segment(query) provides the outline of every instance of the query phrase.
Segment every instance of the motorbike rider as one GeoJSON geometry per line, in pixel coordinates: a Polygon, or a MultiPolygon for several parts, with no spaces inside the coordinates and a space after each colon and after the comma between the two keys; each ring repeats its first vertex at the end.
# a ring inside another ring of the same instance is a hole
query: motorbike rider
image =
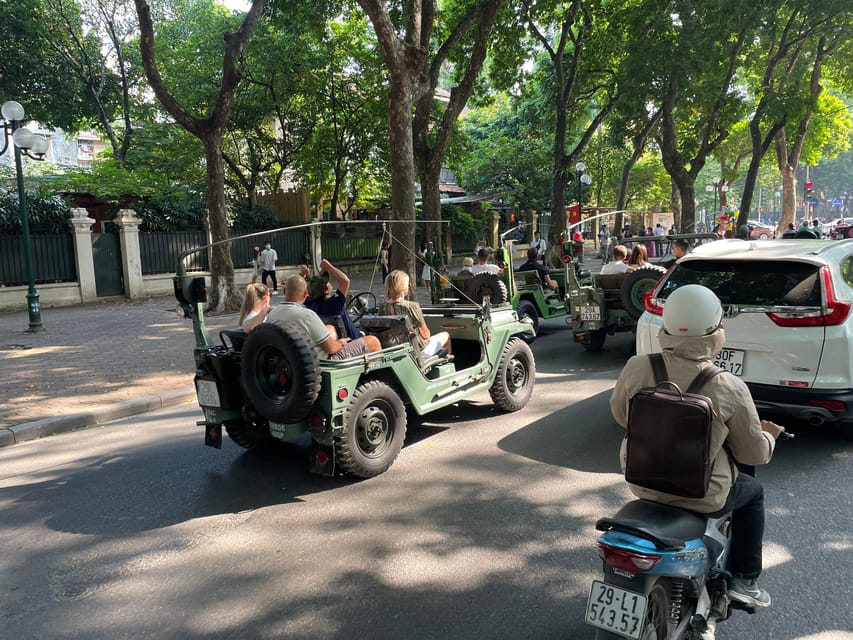
{"type": "MultiPolygon", "coordinates": [[[[766,464],[771,459],[777,439],[785,429],[771,421],[760,420],[746,384],[732,373],[722,372],[704,385],[700,392],[711,399],[714,409],[710,452],[712,476],[704,498],[686,498],[629,485],[632,492],[639,498],[663,503],[714,517],[732,512],[732,531],[729,568],[732,577],[729,581],[727,594],[730,599],[744,604],[765,607],[771,604],[770,595],[756,583],[762,569],[762,544],[765,517],[763,487],[755,478],[739,470],[737,464],[746,465],[766,464]]],[[[669,379],[684,390],[702,369],[711,365],[711,360],[725,344],[725,334],[721,324],[723,309],[718,297],[709,288],[693,284],[679,287],[667,298],[663,312],[663,327],[658,335],[669,379]]],[[[649,357],[637,354],[625,364],[609,402],[615,421],[627,428],[629,398],[642,387],[655,387],[655,378],[649,357]]],[[[621,460],[624,471],[626,458],[626,441],[622,441],[621,460]]]]}

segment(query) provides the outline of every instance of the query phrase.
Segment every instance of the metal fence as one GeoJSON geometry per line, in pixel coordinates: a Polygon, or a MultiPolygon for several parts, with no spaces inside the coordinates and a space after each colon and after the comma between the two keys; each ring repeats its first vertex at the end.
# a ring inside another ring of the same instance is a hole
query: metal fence
{"type": "MultiPolygon", "coordinates": [[[[178,231],[176,232],[140,232],[139,239],[143,275],[175,273],[179,256],[184,252],[207,244],[208,240],[204,231],[178,231]]],[[[278,230],[272,230],[253,237],[240,237],[254,232],[248,231],[234,232],[228,235],[235,239],[230,243],[231,258],[235,268],[248,267],[252,258],[254,246],[261,246],[268,239],[277,253],[279,264],[300,264],[306,260],[305,255],[308,249],[308,233],[304,230],[285,232],[278,230]]],[[[205,271],[209,269],[209,252],[205,250],[186,256],[184,261],[187,271],[205,271]]]]}
{"type": "MultiPolygon", "coordinates": [[[[35,280],[37,284],[65,282],[73,282],[77,280],[76,264],[73,237],[71,234],[31,234],[30,239],[35,280]]],[[[26,266],[23,248],[24,246],[23,235],[0,235],[0,283],[4,286],[18,286],[27,284],[26,266]]]]}
{"type": "MultiPolygon", "coordinates": [[[[204,231],[149,232],[139,232],[140,255],[143,275],[170,273],[175,272],[179,256],[185,251],[207,244],[208,240],[204,231]]],[[[186,257],[185,262],[187,271],[207,270],[209,267],[207,251],[202,251],[186,257]]]]}

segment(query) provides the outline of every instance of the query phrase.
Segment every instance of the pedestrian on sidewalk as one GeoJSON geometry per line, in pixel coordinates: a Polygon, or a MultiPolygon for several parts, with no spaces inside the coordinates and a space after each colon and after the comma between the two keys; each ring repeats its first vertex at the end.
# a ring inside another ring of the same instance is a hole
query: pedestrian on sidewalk
{"type": "Polygon", "coordinates": [[[276,262],[278,258],[277,253],[271,246],[271,241],[265,241],[264,249],[260,254],[260,262],[262,271],[261,282],[267,286],[267,277],[271,278],[272,284],[272,295],[278,295],[278,285],[276,277],[276,262]]]}
{"type": "Polygon", "coordinates": [[[251,262],[252,271],[251,282],[253,284],[257,282],[260,277],[260,248],[256,245],[253,249],[253,256],[251,262]]]}

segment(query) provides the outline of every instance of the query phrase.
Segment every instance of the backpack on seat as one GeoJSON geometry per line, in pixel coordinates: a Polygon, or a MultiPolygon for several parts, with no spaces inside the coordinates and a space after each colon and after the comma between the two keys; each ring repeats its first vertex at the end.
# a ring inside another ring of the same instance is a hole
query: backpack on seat
{"type": "Polygon", "coordinates": [[[649,356],[655,375],[655,387],[640,388],[629,400],[627,435],[627,457],[625,475],[627,482],[656,491],[688,498],[703,498],[707,491],[711,474],[710,446],[714,411],[711,399],[698,393],[703,386],[723,370],[713,365],[703,368],[684,393],[675,383],[668,380],[663,356],[657,352],[649,356]]]}

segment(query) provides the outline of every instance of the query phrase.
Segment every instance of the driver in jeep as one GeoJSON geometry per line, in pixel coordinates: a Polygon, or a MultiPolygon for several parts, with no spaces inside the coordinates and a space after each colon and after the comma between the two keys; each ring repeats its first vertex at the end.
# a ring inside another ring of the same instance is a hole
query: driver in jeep
{"type": "Polygon", "coordinates": [[[273,308],[267,315],[266,322],[293,322],[305,330],[319,358],[338,360],[381,350],[381,344],[376,336],[366,336],[353,340],[349,338],[337,339],[316,313],[304,306],[307,295],[307,283],[301,275],[291,275],[285,283],[285,299],[281,304],[273,308]]]}

